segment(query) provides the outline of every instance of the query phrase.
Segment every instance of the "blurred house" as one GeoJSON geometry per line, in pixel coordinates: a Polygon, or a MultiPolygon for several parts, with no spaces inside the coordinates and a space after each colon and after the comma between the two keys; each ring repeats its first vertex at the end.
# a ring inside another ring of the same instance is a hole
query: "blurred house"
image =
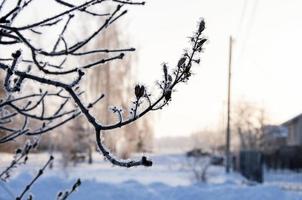
{"type": "Polygon", "coordinates": [[[288,129],[284,126],[272,125],[268,125],[264,127],[264,128],[262,140],[262,149],[263,153],[268,154],[270,154],[287,145],[288,129]]]}
{"type": "Polygon", "coordinates": [[[286,127],[288,130],[287,145],[290,146],[302,146],[302,114],[299,115],[283,123],[282,126],[286,127]]]}
{"type": "Polygon", "coordinates": [[[272,152],[277,150],[284,146],[289,146],[293,147],[294,146],[302,146],[302,114],[299,115],[285,122],[280,125],[269,125],[265,126],[263,134],[262,143],[263,149],[272,152]]]}
{"type": "Polygon", "coordinates": [[[284,168],[288,169],[297,170],[302,169],[302,114],[301,114],[285,122],[278,126],[274,125],[275,126],[266,126],[263,136],[263,141],[262,152],[264,156],[265,164],[266,162],[267,167],[276,169],[279,168],[284,169],[284,168]]]}

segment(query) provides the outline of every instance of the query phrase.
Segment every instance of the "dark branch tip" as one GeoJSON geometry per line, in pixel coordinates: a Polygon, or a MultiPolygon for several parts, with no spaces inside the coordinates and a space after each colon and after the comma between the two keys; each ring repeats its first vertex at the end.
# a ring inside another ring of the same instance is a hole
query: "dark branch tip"
{"type": "Polygon", "coordinates": [[[124,59],[122,58],[126,55],[123,53],[120,54],[120,59],[124,59]]]}
{"type": "Polygon", "coordinates": [[[143,156],[141,161],[143,166],[150,167],[154,164],[153,163],[152,161],[147,159],[147,157],[143,156]]]}

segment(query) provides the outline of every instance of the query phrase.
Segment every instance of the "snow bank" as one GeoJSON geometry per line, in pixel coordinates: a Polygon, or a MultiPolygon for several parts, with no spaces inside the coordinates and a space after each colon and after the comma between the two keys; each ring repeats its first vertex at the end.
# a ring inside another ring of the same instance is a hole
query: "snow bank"
{"type": "MultiPolygon", "coordinates": [[[[154,183],[146,185],[135,181],[128,181],[121,183],[111,183],[99,182],[95,180],[84,180],[78,191],[72,195],[70,199],[79,200],[93,200],[97,199],[112,200],[171,200],[199,200],[203,199],[208,200],[270,200],[299,200],[302,198],[302,194],[286,192],[274,186],[262,186],[264,185],[248,186],[228,183],[224,184],[196,184],[185,186],[171,186],[161,183],[154,183]]],[[[57,193],[63,189],[69,189],[76,180],[68,180],[53,176],[39,179],[37,184],[34,185],[31,191],[34,195],[35,199],[51,200],[55,199],[57,193]]],[[[11,180],[8,185],[11,190],[16,194],[19,194],[21,189],[32,179],[31,174],[23,173],[11,180]]],[[[0,199],[11,199],[7,193],[0,186],[0,199]]]]}
{"type": "MultiPolygon", "coordinates": [[[[75,200],[95,200],[99,199],[106,200],[302,200],[302,191],[299,192],[287,190],[280,186],[291,183],[302,184],[301,176],[296,173],[289,172],[285,173],[267,173],[266,177],[267,183],[250,186],[245,184],[245,179],[238,174],[234,173],[226,175],[223,167],[211,166],[207,171],[208,180],[208,184],[192,184],[192,171],[189,170],[186,164],[187,160],[183,155],[154,155],[152,158],[154,162],[154,166],[150,168],[137,167],[129,169],[114,167],[106,161],[98,160],[93,165],[81,164],[76,167],[69,167],[63,170],[59,165],[55,164],[53,170],[47,169],[46,173],[34,184],[30,192],[38,200],[54,200],[59,191],[70,189],[75,182],[77,178],[81,178],[82,184],[77,192],[73,194],[70,199],[75,200]]],[[[15,198],[9,194],[20,194],[22,189],[30,182],[41,166],[47,159],[47,155],[38,154],[30,156],[30,161],[27,165],[21,166],[16,170],[12,178],[9,182],[4,184],[0,181],[0,200],[10,200],[15,198]]],[[[7,165],[10,159],[2,160],[0,168],[7,165]]]]}

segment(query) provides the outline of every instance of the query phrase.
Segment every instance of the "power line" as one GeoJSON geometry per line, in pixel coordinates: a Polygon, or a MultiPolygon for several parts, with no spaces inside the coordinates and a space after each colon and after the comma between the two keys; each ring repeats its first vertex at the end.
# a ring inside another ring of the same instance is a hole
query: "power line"
{"type": "Polygon", "coordinates": [[[244,0],[243,2],[243,6],[241,11],[240,20],[238,25],[237,34],[239,35],[242,29],[242,25],[244,20],[244,18],[247,8],[247,0],[244,0]]]}
{"type": "Polygon", "coordinates": [[[247,43],[250,37],[250,34],[252,29],[254,25],[256,13],[258,6],[258,0],[253,0],[253,2],[251,14],[247,22],[246,29],[246,31],[242,40],[242,45],[239,52],[238,58],[240,61],[242,57],[243,58],[245,54],[246,48],[247,43]]]}

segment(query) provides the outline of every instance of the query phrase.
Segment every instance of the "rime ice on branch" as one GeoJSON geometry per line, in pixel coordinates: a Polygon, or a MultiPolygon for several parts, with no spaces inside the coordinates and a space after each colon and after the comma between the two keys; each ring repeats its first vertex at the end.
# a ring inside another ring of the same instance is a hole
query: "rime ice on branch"
{"type": "Polygon", "coordinates": [[[0,101],[0,130],[6,132],[5,136],[0,139],[0,144],[5,143],[23,135],[30,136],[41,135],[63,125],[79,116],[83,115],[94,129],[97,145],[102,155],[106,157],[112,164],[124,167],[131,167],[140,165],[151,166],[153,162],[144,157],[137,161],[129,161],[119,160],[113,157],[103,144],[102,137],[104,130],[108,130],[122,127],[137,120],[149,112],[164,108],[171,100],[175,87],[182,82],[187,82],[192,74],[191,69],[193,64],[201,62],[198,55],[202,50],[206,40],[202,35],[206,24],[201,20],[194,35],[190,38],[191,46],[181,57],[176,67],[168,67],[165,63],[163,67],[163,78],[157,83],[160,91],[159,95],[152,95],[144,85],[136,85],[133,89],[134,98],[129,110],[124,110],[113,107],[112,112],[116,114],[119,120],[110,124],[103,124],[91,114],[90,109],[105,97],[102,93],[94,102],[83,102],[80,95],[84,93],[79,90],[81,83],[86,71],[111,61],[122,59],[128,53],[135,50],[134,48],[109,49],[103,48],[88,50],[84,48],[93,39],[127,13],[127,6],[144,5],[144,2],[138,2],[118,0],[93,0],[77,5],[61,0],[55,0],[55,2],[66,9],[62,12],[42,20],[23,25],[14,25],[15,20],[25,10],[30,8],[32,0],[18,0],[14,8],[5,13],[6,0],[3,0],[0,6],[0,48],[16,49],[10,53],[0,58],[0,68],[4,76],[3,84],[8,95],[0,101]],[[96,30],[79,41],[71,41],[69,33],[79,14],[92,17],[102,22],[96,30]],[[61,31],[50,49],[40,47],[27,37],[29,32],[40,37],[61,27],[61,31]],[[23,94],[24,84],[27,80],[44,85],[56,88],[56,92],[41,89],[38,93],[23,94]],[[72,66],[66,62],[74,57],[82,57],[93,54],[102,56],[105,52],[106,57],[80,66],[72,66]],[[50,115],[45,113],[45,103],[49,97],[56,98],[62,102],[50,115]],[[97,12],[98,8],[110,4],[113,10],[105,13],[97,12]],[[34,128],[27,125],[33,120],[39,122],[39,126],[34,128]],[[23,119],[23,123],[16,127],[13,122],[17,119],[23,119]],[[72,104],[73,109],[65,105],[72,104]],[[128,113],[127,118],[121,113],[128,113]],[[70,81],[70,77],[75,77],[70,81]]]}

